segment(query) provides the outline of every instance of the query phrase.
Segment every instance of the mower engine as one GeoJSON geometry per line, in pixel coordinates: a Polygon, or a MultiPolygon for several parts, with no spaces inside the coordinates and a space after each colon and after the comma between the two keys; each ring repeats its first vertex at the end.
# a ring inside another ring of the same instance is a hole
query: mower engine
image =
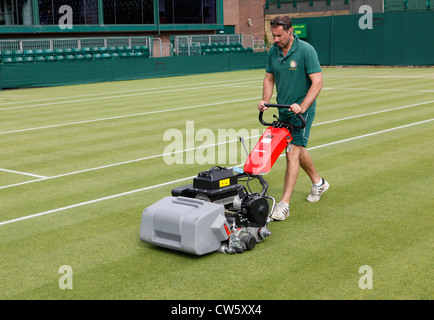
{"type": "Polygon", "coordinates": [[[226,253],[240,253],[254,248],[256,244],[272,234],[267,227],[270,221],[269,216],[270,209],[269,201],[274,199],[265,194],[269,184],[260,176],[252,177],[244,173],[234,173],[232,169],[216,166],[208,170],[200,173],[193,180],[193,184],[186,185],[172,189],[172,197],[166,197],[143,211],[140,237],[142,241],[173,249],[200,255],[215,251],[226,253]],[[245,177],[247,184],[255,178],[259,180],[262,186],[262,193],[253,193],[245,186],[239,183],[245,177]]]}

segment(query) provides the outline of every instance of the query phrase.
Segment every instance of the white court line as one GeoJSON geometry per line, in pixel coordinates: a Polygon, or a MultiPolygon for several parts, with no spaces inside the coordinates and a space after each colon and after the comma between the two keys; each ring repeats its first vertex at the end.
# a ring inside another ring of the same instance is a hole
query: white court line
{"type": "Polygon", "coordinates": [[[394,108],[377,111],[365,114],[357,115],[334,120],[326,121],[321,123],[313,124],[313,126],[323,125],[326,124],[342,121],[352,119],[368,116],[382,113],[394,111],[413,107],[427,104],[434,103],[434,100],[430,100],[432,101],[428,101],[409,105],[394,108]]]}
{"type": "MultiPolygon", "coordinates": [[[[68,99],[75,99],[78,97],[87,97],[112,94],[119,94],[158,89],[166,89],[182,87],[191,86],[195,86],[198,84],[184,84],[178,85],[154,88],[148,88],[129,90],[96,93],[90,94],[71,96],[56,97],[50,98],[19,101],[4,102],[0,103],[0,105],[7,105],[23,103],[29,103],[36,102],[57,100],[68,99]]],[[[396,78],[400,79],[404,78],[427,79],[434,79],[434,76],[386,76],[365,76],[353,75],[355,76],[347,75],[331,75],[323,74],[323,78],[359,78],[390,79],[396,78]]],[[[259,78],[245,79],[237,79],[202,83],[199,85],[217,84],[230,83],[228,82],[246,81],[255,82],[259,80],[263,81],[263,77],[259,78]]]]}
{"type": "Polygon", "coordinates": [[[6,221],[0,222],[0,226],[37,217],[70,209],[90,204],[95,203],[128,195],[143,191],[160,187],[187,180],[192,179],[198,175],[188,177],[175,180],[139,189],[118,194],[101,198],[80,203],[68,206],[47,211],[35,214],[14,219],[6,221]]]}
{"type": "Polygon", "coordinates": [[[0,171],[11,173],[23,175],[28,176],[34,177],[42,179],[48,179],[46,178],[48,177],[39,175],[23,172],[19,171],[11,170],[0,168],[0,171]]]}
{"type": "MultiPolygon", "coordinates": [[[[226,141],[210,145],[202,145],[198,147],[191,148],[172,152],[150,156],[142,158],[125,161],[123,162],[106,165],[94,168],[91,168],[73,172],[58,175],[49,177],[44,177],[40,176],[40,179],[26,181],[5,186],[0,186],[0,190],[22,185],[54,179],[84,173],[117,166],[143,161],[151,159],[156,158],[192,151],[205,148],[213,147],[238,141],[238,139],[234,140],[226,141]]],[[[244,137],[244,139],[251,139],[256,138],[261,136],[257,135],[258,136],[244,137]]]]}
{"type": "Polygon", "coordinates": [[[434,76],[428,75],[413,76],[403,75],[381,75],[373,76],[353,75],[328,75],[325,77],[336,78],[359,78],[380,79],[401,79],[405,78],[412,79],[434,79],[434,76]]]}
{"type": "Polygon", "coordinates": [[[373,91],[392,92],[407,92],[426,93],[434,93],[434,90],[429,90],[409,89],[387,89],[367,88],[360,88],[342,87],[328,87],[325,89],[330,90],[347,90],[366,91],[373,91]]]}
{"type": "MultiPolygon", "coordinates": [[[[104,121],[133,117],[141,116],[159,113],[170,112],[182,110],[198,108],[215,105],[248,101],[251,100],[256,100],[260,101],[261,97],[254,97],[256,98],[251,98],[220,102],[215,103],[192,106],[160,110],[146,112],[134,114],[125,115],[109,117],[96,119],[86,120],[74,122],[59,124],[30,128],[22,129],[0,132],[0,135],[25,132],[52,128],[82,124],[104,121]]],[[[434,100],[430,101],[405,106],[372,113],[371,114],[381,113],[401,108],[401,109],[430,103],[434,102],[434,100]]],[[[355,116],[353,117],[345,118],[345,120],[348,119],[360,117],[361,116],[355,116]]],[[[329,90],[334,88],[323,88],[323,90],[329,90]]],[[[340,120],[334,120],[337,121],[342,121],[340,120]]]]}
{"type": "Polygon", "coordinates": [[[192,106],[160,110],[146,112],[134,114],[125,115],[109,117],[97,119],[86,120],[68,123],[59,124],[30,128],[14,130],[10,131],[0,132],[0,135],[38,130],[45,129],[60,127],[65,126],[69,126],[81,124],[97,122],[111,120],[133,117],[141,116],[159,113],[170,112],[198,108],[216,105],[226,104],[233,103],[242,102],[252,100],[258,100],[262,97],[256,97],[254,98],[250,98],[219,102],[207,104],[192,106]]]}
{"type": "MultiPolygon", "coordinates": [[[[128,164],[160,157],[163,157],[167,155],[186,152],[203,148],[207,148],[219,145],[220,143],[211,145],[201,146],[195,148],[173,152],[166,154],[160,154],[126,161],[87,169],[54,176],[41,178],[41,179],[27,181],[4,186],[0,186],[0,190],[13,187],[32,183],[42,181],[54,179],[87,172],[128,164]]],[[[323,122],[319,123],[314,123],[313,126],[317,126],[358,118],[393,111],[412,107],[427,104],[434,102],[434,100],[415,104],[409,105],[373,112],[354,116],[337,119],[323,122]]],[[[259,136],[245,137],[245,139],[251,139],[256,138],[261,136],[257,135],[259,136]]],[[[226,143],[235,142],[233,141],[228,141],[226,143]]]]}
{"type": "Polygon", "coordinates": [[[84,99],[72,100],[56,102],[41,104],[30,105],[5,108],[0,109],[0,111],[15,110],[19,109],[32,108],[44,106],[50,106],[55,105],[68,104],[80,102],[85,102],[103,100],[122,98],[128,97],[148,95],[155,94],[159,94],[175,92],[183,91],[200,90],[210,88],[222,87],[226,87],[226,84],[219,84],[221,85],[201,86],[192,87],[190,88],[174,89],[158,91],[148,92],[135,93],[123,95],[108,96],[104,97],[84,99]]]}
{"type": "MultiPolygon", "coordinates": [[[[173,89],[160,91],[144,92],[133,94],[122,95],[102,97],[96,98],[72,100],[55,102],[43,104],[30,105],[5,108],[1,108],[0,111],[14,110],[19,109],[65,104],[83,102],[102,100],[136,96],[154,94],[192,90],[197,90],[206,88],[225,87],[246,87],[241,85],[244,84],[254,83],[261,79],[251,80],[243,82],[239,82],[234,85],[226,84],[230,81],[239,81],[237,80],[229,80],[224,84],[220,84],[209,86],[195,87],[179,89],[173,89]]],[[[410,92],[433,93],[433,90],[421,90],[399,89],[385,89],[363,88],[330,87],[322,89],[324,90],[353,90],[399,92],[410,92]]],[[[110,93],[100,93],[78,96],[64,97],[67,98],[72,98],[89,96],[111,94],[124,93],[140,91],[146,91],[152,89],[138,89],[134,90],[114,92],[110,93]]],[[[61,98],[48,98],[44,99],[24,101],[25,103],[56,99],[63,99],[61,98]]],[[[3,103],[3,105],[15,103],[21,103],[22,101],[18,102],[13,102],[3,103]]],[[[180,85],[173,88],[175,88],[183,86],[192,86],[190,85],[180,85]]],[[[171,88],[173,87],[162,87],[165,88],[171,88]]],[[[215,82],[219,84],[223,82],[215,82]]]]}
{"type": "MultiPolygon", "coordinates": [[[[195,86],[198,84],[184,84],[178,85],[154,88],[148,88],[129,90],[96,93],[90,94],[71,96],[56,97],[50,98],[19,101],[4,102],[0,105],[6,105],[24,103],[28,103],[46,101],[68,99],[74,99],[78,97],[96,96],[108,94],[118,94],[157,89],[165,89],[182,87],[191,86],[195,86]]],[[[399,76],[394,75],[388,76],[389,75],[381,76],[372,76],[350,75],[328,75],[323,73],[323,78],[363,78],[386,79],[391,79],[395,78],[400,79],[404,78],[425,79],[434,79],[434,76],[407,76],[403,75],[399,76]]],[[[243,81],[247,80],[253,82],[260,80],[263,80],[263,76],[259,78],[245,79],[238,79],[219,81],[209,82],[199,84],[201,85],[216,84],[243,81]]]]}
{"type": "MultiPolygon", "coordinates": [[[[196,175],[187,177],[150,186],[117,194],[100,198],[79,203],[59,208],[38,213],[18,218],[0,222],[0,226],[10,224],[16,222],[30,219],[75,208],[80,207],[91,204],[132,194],[148,190],[157,188],[175,183],[181,182],[186,180],[193,179],[196,175]]],[[[401,129],[425,123],[429,122],[434,120],[434,118],[425,120],[409,124],[387,129],[371,133],[358,136],[329,143],[309,148],[307,150],[317,149],[346,142],[355,140],[401,129]]]]}
{"type": "Polygon", "coordinates": [[[430,122],[434,120],[434,118],[430,119],[429,119],[409,124],[396,127],[379,131],[362,135],[333,142],[325,144],[318,146],[307,148],[308,150],[312,150],[333,145],[334,145],[345,142],[363,138],[368,137],[379,134],[389,132],[396,130],[413,126],[430,122]]]}
{"type": "MultiPolygon", "coordinates": [[[[130,90],[116,91],[96,93],[85,94],[73,96],[69,96],[57,97],[41,99],[29,100],[19,101],[5,102],[0,104],[1,106],[6,105],[24,103],[29,103],[36,102],[57,100],[68,99],[75,99],[78,97],[85,97],[105,95],[129,93],[133,92],[154,90],[163,89],[167,89],[174,88],[192,86],[196,86],[199,84],[181,84],[183,85],[166,86],[138,89],[130,90]]],[[[237,81],[249,81],[242,83],[255,82],[259,80],[263,80],[263,78],[253,78],[251,79],[237,79],[221,81],[209,82],[201,83],[198,85],[220,84],[224,84],[237,81]]]]}

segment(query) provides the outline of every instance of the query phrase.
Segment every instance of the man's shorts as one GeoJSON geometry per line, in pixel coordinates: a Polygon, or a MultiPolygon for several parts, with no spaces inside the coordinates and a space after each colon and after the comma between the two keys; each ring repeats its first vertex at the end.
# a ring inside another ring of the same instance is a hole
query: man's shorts
{"type": "MultiPolygon", "coordinates": [[[[310,130],[314,119],[315,117],[315,113],[310,113],[308,112],[302,115],[305,118],[306,124],[305,128],[301,129],[298,129],[294,128],[292,134],[293,140],[292,138],[291,144],[299,146],[303,146],[305,147],[307,146],[310,134],[310,130]]],[[[292,120],[293,125],[300,125],[300,122],[297,117],[297,120],[292,120]]]]}

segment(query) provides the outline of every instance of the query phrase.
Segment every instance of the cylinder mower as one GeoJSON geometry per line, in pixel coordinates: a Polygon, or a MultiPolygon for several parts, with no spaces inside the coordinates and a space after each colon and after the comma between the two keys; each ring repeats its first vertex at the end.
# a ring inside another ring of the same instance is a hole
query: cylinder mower
{"type": "MultiPolygon", "coordinates": [[[[253,249],[255,245],[271,235],[268,225],[271,220],[270,216],[275,204],[275,199],[267,194],[268,184],[262,175],[268,173],[282,152],[292,140],[291,134],[294,128],[304,128],[306,123],[302,115],[297,115],[300,125],[295,126],[288,122],[282,121],[274,114],[275,121],[268,123],[263,120],[263,112],[259,112],[259,120],[261,124],[268,127],[264,132],[245,162],[243,169],[237,167],[229,168],[218,166],[214,166],[208,170],[201,172],[193,179],[193,183],[177,187],[172,190],[171,195],[164,198],[146,208],[142,214],[140,237],[141,241],[162,247],[197,255],[201,255],[217,251],[224,253],[241,253],[253,249]],[[255,192],[251,190],[250,185],[252,180],[257,180],[262,190],[255,192]]],[[[266,104],[267,107],[290,108],[290,105],[266,104]]],[[[240,138],[242,144],[244,139],[240,138]]]]}

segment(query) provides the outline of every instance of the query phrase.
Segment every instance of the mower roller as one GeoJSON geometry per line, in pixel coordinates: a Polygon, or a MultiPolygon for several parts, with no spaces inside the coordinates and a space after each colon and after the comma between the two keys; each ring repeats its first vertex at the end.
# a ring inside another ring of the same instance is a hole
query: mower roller
{"type": "MultiPolygon", "coordinates": [[[[255,245],[271,235],[268,225],[272,220],[270,216],[275,204],[275,199],[267,194],[268,184],[262,175],[269,172],[279,156],[291,141],[293,128],[304,128],[306,124],[302,114],[297,114],[300,124],[296,126],[284,121],[273,115],[276,120],[270,123],[263,121],[263,112],[259,111],[259,120],[261,124],[268,127],[264,132],[248,157],[242,169],[236,167],[230,168],[215,166],[208,170],[201,172],[193,179],[193,183],[172,189],[171,194],[146,208],[142,214],[140,233],[141,241],[162,247],[197,255],[202,255],[216,251],[224,253],[241,253],[253,249],[255,245]],[[262,188],[261,192],[254,192],[250,189],[249,182],[256,179],[262,188]]],[[[272,104],[264,104],[268,107],[285,108],[289,109],[290,105],[272,104]]]]}

